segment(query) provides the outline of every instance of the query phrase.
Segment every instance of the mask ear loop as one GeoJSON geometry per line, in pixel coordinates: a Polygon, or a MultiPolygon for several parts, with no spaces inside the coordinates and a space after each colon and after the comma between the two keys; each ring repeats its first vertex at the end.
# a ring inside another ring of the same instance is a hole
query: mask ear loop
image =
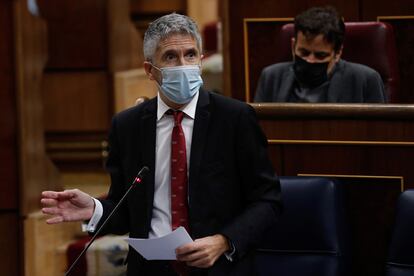
{"type": "MultiPolygon", "coordinates": [[[[161,77],[163,74],[163,73],[161,69],[162,68],[160,68],[156,66],[151,62],[152,63],[150,63],[152,67],[159,71],[161,73],[161,77]]],[[[161,85],[163,84],[159,84],[157,80],[155,78],[155,81],[159,89],[161,89],[161,85]]],[[[162,77],[161,79],[162,82],[162,77]]]]}
{"type": "Polygon", "coordinates": [[[162,73],[162,72],[161,68],[160,68],[156,66],[152,63],[150,63],[152,67],[153,67],[157,70],[162,73]]]}

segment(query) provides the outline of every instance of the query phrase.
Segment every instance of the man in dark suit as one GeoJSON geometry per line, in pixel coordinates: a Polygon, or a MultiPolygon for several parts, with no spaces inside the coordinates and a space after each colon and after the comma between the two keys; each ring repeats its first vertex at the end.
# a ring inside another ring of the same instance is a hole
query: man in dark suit
{"type": "Polygon", "coordinates": [[[205,91],[201,87],[200,67],[202,56],[200,35],[194,22],[188,17],[174,13],[160,18],[150,24],[144,39],[144,67],[150,79],[155,81],[159,87],[159,96],[114,116],[109,137],[110,151],[107,163],[112,182],[107,199],[97,200],[78,190],[69,190],[61,192],[48,191],[42,192],[43,213],[53,215],[47,222],[51,224],[66,221],[88,220],[87,229],[92,232],[105,219],[128,188],[141,166],[149,166],[150,173],[143,183],[137,185],[105,229],[107,233],[123,234],[128,233],[133,238],[152,238],[166,235],[180,225],[186,227],[194,241],[176,249],[178,263],[144,260],[135,250],[130,250],[128,257],[128,275],[254,275],[254,250],[267,228],[276,221],[281,209],[280,196],[280,186],[267,155],[267,141],[256,120],[254,110],[244,103],[205,91]]]}
{"type": "Polygon", "coordinates": [[[299,14],[295,19],[294,25],[295,29],[295,37],[292,41],[292,53],[294,58],[293,62],[286,62],[271,65],[263,69],[258,84],[254,100],[256,102],[311,102],[316,103],[320,102],[343,103],[384,103],[386,100],[383,82],[379,74],[374,70],[364,65],[353,63],[340,59],[342,52],[345,33],[345,26],[343,21],[332,7],[316,7],[299,14]]]}

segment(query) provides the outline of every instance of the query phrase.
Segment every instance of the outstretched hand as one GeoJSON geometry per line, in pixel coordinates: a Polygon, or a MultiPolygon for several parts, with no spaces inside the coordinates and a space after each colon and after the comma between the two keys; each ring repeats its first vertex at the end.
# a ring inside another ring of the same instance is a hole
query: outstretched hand
{"type": "Polygon", "coordinates": [[[47,215],[51,215],[53,216],[45,221],[49,224],[55,224],[63,222],[81,221],[88,220],[92,217],[94,211],[95,205],[94,201],[91,196],[77,189],[70,190],[66,190],[61,192],[50,191],[46,191],[42,192],[41,204],[43,205],[42,212],[47,215]]]}

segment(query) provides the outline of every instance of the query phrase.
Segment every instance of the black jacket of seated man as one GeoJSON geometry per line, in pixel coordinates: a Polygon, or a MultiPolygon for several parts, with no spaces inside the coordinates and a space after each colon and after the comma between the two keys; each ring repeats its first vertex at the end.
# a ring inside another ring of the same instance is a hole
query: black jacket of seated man
{"type": "Polygon", "coordinates": [[[293,62],[286,62],[271,65],[263,69],[258,84],[254,100],[256,102],[315,102],[338,103],[385,103],[386,99],[383,82],[379,74],[374,70],[364,65],[348,62],[341,59],[335,65],[325,82],[316,87],[301,89],[299,84],[296,79],[293,67],[293,62]]]}

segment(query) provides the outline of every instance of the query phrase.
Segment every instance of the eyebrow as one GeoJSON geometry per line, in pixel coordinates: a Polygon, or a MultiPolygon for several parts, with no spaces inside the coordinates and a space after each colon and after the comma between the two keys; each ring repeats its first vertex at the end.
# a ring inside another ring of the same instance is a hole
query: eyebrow
{"type": "Polygon", "coordinates": [[[301,51],[312,52],[307,49],[308,48],[300,47],[299,47],[298,50],[301,51]]]}
{"type": "MultiPolygon", "coordinates": [[[[178,52],[176,49],[168,49],[162,54],[162,58],[164,58],[169,55],[178,55],[179,50],[178,52]]],[[[184,49],[184,55],[191,53],[193,53],[197,55],[201,55],[200,54],[197,48],[193,47],[186,49],[184,49]]]]}
{"type": "Polygon", "coordinates": [[[320,57],[325,58],[330,56],[331,54],[332,53],[324,52],[316,52],[312,53],[317,57],[320,57]]]}
{"type": "Polygon", "coordinates": [[[332,54],[324,51],[317,51],[319,52],[314,52],[314,55],[324,56],[328,56],[332,54]]]}
{"type": "Polygon", "coordinates": [[[185,49],[185,53],[198,53],[199,51],[195,48],[190,48],[186,50],[185,49]]]}
{"type": "MultiPolygon", "coordinates": [[[[332,54],[331,53],[324,51],[316,51],[318,52],[314,52],[313,51],[314,55],[324,56],[328,56],[332,54]]],[[[306,53],[311,53],[313,52],[309,50],[303,47],[299,47],[298,50],[299,51],[306,53]]]]}

